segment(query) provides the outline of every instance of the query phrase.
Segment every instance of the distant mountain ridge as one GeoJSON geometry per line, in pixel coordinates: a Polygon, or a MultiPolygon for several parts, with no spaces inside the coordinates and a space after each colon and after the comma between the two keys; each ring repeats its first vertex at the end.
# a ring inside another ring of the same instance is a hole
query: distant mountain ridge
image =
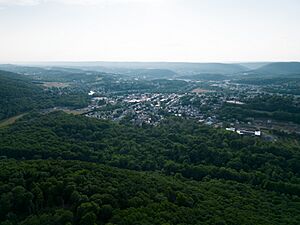
{"type": "Polygon", "coordinates": [[[270,63],[255,70],[256,72],[261,73],[271,73],[279,75],[292,74],[299,74],[300,76],[300,62],[276,62],[274,63],[270,63]]]}
{"type": "Polygon", "coordinates": [[[243,62],[241,63],[236,63],[243,66],[251,70],[255,70],[271,63],[273,62],[243,62]]]}
{"type": "Polygon", "coordinates": [[[121,74],[125,72],[138,72],[139,69],[148,70],[147,73],[152,73],[152,70],[167,70],[172,71],[177,74],[184,75],[190,75],[204,73],[223,74],[227,74],[238,73],[249,70],[249,68],[238,64],[220,63],[198,63],[176,62],[51,62],[47,63],[42,63],[32,64],[32,66],[54,66],[61,67],[78,68],[88,70],[88,69],[96,71],[117,73],[121,74]]]}
{"type": "Polygon", "coordinates": [[[217,73],[221,76],[238,76],[242,75],[257,76],[275,76],[277,77],[283,75],[296,76],[300,75],[300,62],[266,62],[244,63],[197,63],[175,62],[50,62],[48,63],[39,63],[23,65],[12,65],[8,64],[4,65],[0,65],[0,69],[25,74],[46,74],[52,77],[58,74],[64,73],[67,77],[71,74],[81,74],[83,75],[88,71],[131,76],[132,77],[138,77],[150,79],[159,78],[176,78],[176,77],[200,75],[204,74],[208,78],[210,74],[215,76],[217,73]]]}

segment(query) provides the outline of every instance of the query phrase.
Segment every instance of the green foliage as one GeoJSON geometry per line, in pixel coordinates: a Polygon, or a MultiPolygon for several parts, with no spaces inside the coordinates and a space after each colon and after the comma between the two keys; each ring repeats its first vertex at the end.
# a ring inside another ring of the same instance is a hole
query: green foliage
{"type": "Polygon", "coordinates": [[[95,224],[181,224],[243,224],[247,225],[258,224],[297,224],[300,218],[299,197],[279,194],[232,181],[228,181],[213,179],[207,179],[201,182],[189,181],[166,176],[153,172],[135,172],[86,162],[57,160],[36,160],[30,161],[0,160],[0,203],[1,209],[0,224],[20,224],[24,225],[47,224],[59,225],[72,224],[84,224],[88,225],[95,224]],[[20,179],[26,181],[20,186],[20,179]],[[36,200],[43,196],[41,202],[36,200]],[[75,192],[77,196],[74,202],[75,192]]]}
{"type": "MultiPolygon", "coordinates": [[[[67,115],[61,112],[57,112],[45,115],[33,114],[27,116],[12,126],[0,131],[0,155],[18,159],[53,158],[72,159],[102,163],[121,168],[142,171],[161,171],[167,175],[175,175],[180,178],[188,178],[196,180],[202,180],[209,176],[210,178],[230,180],[259,186],[266,189],[286,194],[299,195],[300,191],[299,164],[300,164],[299,143],[288,139],[280,140],[274,143],[264,141],[258,138],[242,137],[236,134],[200,125],[191,120],[177,119],[170,119],[156,127],[137,127],[92,119],[80,116],[67,115]],[[269,182],[274,182],[275,185],[265,185],[269,182]]],[[[110,205],[109,196],[94,196],[95,200],[110,205]]],[[[73,201],[81,202],[74,192],[73,201]]],[[[132,199],[132,205],[138,205],[138,199],[132,199]]],[[[53,199],[54,203],[60,199],[53,199]]]]}
{"type": "Polygon", "coordinates": [[[281,121],[292,122],[300,124],[300,98],[286,95],[280,95],[262,94],[256,97],[247,99],[245,105],[241,105],[225,104],[225,106],[220,109],[219,116],[224,119],[228,118],[234,118],[243,121],[250,117],[259,118],[267,118],[276,120],[281,121]]]}

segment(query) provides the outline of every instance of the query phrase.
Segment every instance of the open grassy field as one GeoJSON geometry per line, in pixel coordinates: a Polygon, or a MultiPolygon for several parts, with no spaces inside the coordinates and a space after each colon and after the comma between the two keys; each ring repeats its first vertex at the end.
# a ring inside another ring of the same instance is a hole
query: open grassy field
{"type": "Polygon", "coordinates": [[[66,113],[76,115],[81,115],[85,113],[89,112],[89,110],[81,109],[83,110],[77,110],[76,110],[65,109],[61,111],[64,111],[66,113]]]}
{"type": "Polygon", "coordinates": [[[7,119],[0,121],[0,128],[10,125],[14,123],[15,123],[16,120],[22,117],[28,113],[24,113],[13,117],[11,117],[7,119]]]}
{"type": "Polygon", "coordinates": [[[209,90],[198,88],[194,89],[191,91],[194,93],[203,93],[212,92],[212,90],[209,90]]]}
{"type": "Polygon", "coordinates": [[[69,85],[68,83],[54,82],[43,82],[43,83],[42,85],[47,88],[55,87],[60,88],[64,88],[69,86],[69,85]]]}

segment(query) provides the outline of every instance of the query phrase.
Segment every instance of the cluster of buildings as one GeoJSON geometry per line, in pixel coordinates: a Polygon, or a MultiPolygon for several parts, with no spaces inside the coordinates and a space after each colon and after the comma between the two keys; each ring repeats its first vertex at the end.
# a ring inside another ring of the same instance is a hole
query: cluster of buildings
{"type": "MultiPolygon", "coordinates": [[[[228,82],[216,82],[211,84],[212,90],[206,91],[205,87],[186,93],[140,93],[106,93],[102,91],[90,91],[89,94],[92,98],[91,103],[88,107],[89,111],[85,116],[101,119],[107,119],[117,121],[121,121],[125,119],[137,125],[147,124],[156,125],[167,116],[174,116],[194,119],[199,122],[210,126],[223,127],[223,122],[218,113],[224,104],[230,104],[243,105],[245,99],[255,96],[259,92],[250,86],[244,85],[232,84],[228,82]]],[[[237,133],[241,135],[260,136],[262,131],[250,129],[238,129],[230,127],[226,129],[237,133]]]]}
{"type": "Polygon", "coordinates": [[[166,93],[168,94],[160,93],[143,93],[139,94],[130,94],[121,96],[97,97],[92,97],[91,104],[87,107],[91,110],[85,116],[101,119],[109,119],[119,121],[125,118],[138,125],[145,124],[149,124],[156,125],[163,119],[168,115],[181,117],[185,117],[199,119],[203,119],[204,115],[199,108],[195,107],[191,105],[182,104],[181,98],[186,94],[166,93]]]}
{"type": "Polygon", "coordinates": [[[262,134],[263,133],[259,130],[255,130],[243,129],[237,129],[233,127],[229,127],[231,128],[226,128],[227,131],[230,131],[235,132],[241,135],[250,136],[261,136],[262,134]]]}
{"type": "MultiPolygon", "coordinates": [[[[229,101],[224,95],[217,92],[201,93],[190,92],[186,93],[138,93],[118,95],[100,94],[93,91],[88,93],[92,96],[91,103],[88,107],[89,111],[85,116],[101,119],[108,119],[116,121],[120,121],[124,119],[130,120],[132,123],[140,125],[143,124],[149,124],[156,125],[167,116],[173,116],[196,119],[199,122],[208,125],[216,125],[221,123],[218,119],[217,112],[224,102],[229,101]]],[[[235,103],[239,101],[233,100],[235,103]]]]}

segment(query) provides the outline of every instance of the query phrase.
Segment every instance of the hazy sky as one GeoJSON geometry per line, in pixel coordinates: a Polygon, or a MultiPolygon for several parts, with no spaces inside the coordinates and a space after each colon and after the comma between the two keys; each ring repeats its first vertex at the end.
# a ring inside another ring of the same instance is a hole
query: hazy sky
{"type": "Polygon", "coordinates": [[[160,61],[226,62],[235,61],[300,61],[300,0],[0,0],[0,62],[21,61],[160,61]]]}

